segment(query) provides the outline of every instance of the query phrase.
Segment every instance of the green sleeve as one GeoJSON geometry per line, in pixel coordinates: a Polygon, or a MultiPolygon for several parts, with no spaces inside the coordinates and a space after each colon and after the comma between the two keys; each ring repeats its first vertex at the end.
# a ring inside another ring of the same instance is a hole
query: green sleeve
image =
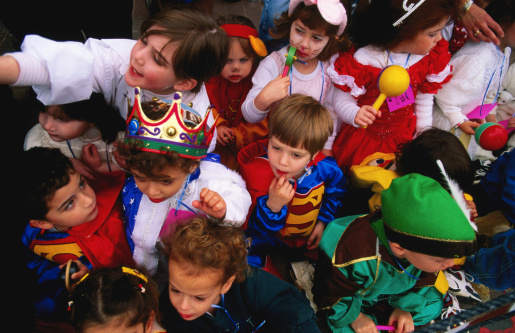
{"type": "Polygon", "coordinates": [[[435,287],[431,286],[429,287],[417,288],[413,288],[403,294],[393,295],[391,296],[390,301],[391,305],[402,310],[410,312],[413,316],[414,324],[417,326],[426,324],[440,315],[443,307],[443,296],[435,287]]]}

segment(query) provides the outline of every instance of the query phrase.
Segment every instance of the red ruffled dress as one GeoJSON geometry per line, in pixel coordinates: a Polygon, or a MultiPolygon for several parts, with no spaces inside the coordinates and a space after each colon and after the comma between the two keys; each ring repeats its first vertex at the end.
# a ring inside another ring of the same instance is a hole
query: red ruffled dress
{"type": "Polygon", "coordinates": [[[235,138],[231,143],[224,146],[217,143],[216,147],[214,152],[220,155],[222,164],[226,165],[230,169],[237,170],[238,166],[236,154],[245,146],[255,141],[265,138],[268,134],[268,118],[258,123],[248,123],[243,117],[241,110],[241,106],[252,86],[252,77],[255,71],[255,66],[249,75],[241,81],[237,83],[232,83],[226,79],[219,75],[211,79],[205,84],[210,102],[215,109],[213,116],[218,118],[215,126],[222,125],[232,128],[235,133],[235,138]]]}
{"type": "MultiPolygon", "coordinates": [[[[389,153],[395,152],[399,144],[413,139],[416,128],[416,118],[413,104],[407,105],[390,113],[386,100],[380,108],[382,115],[366,128],[358,127],[343,123],[333,145],[333,153],[338,164],[347,175],[351,165],[357,165],[366,157],[376,152],[389,153]]],[[[382,69],[359,63],[354,58],[355,49],[345,53],[341,53],[333,65],[339,75],[353,76],[355,86],[334,84],[338,89],[349,92],[356,86],[366,89],[364,93],[357,97],[358,106],[372,105],[380,94],[377,84],[377,79],[382,69]]],[[[445,40],[441,40],[429,53],[419,61],[407,68],[410,78],[410,82],[415,98],[418,92],[435,94],[442,85],[450,80],[450,74],[441,82],[430,82],[427,77],[432,74],[438,74],[444,70],[448,64],[450,59],[448,44],[445,40]]]]}

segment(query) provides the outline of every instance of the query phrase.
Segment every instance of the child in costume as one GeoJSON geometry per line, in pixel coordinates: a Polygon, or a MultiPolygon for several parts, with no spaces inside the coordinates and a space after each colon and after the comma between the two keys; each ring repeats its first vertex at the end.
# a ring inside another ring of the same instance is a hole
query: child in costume
{"type": "Polygon", "coordinates": [[[121,266],[117,267],[97,269],[84,276],[81,280],[74,285],[68,297],[68,310],[73,327],[79,332],[127,331],[146,333],[162,333],[167,332],[159,325],[158,306],[159,295],[156,284],[150,278],[139,271],[130,267],[121,266]]]}
{"type": "Polygon", "coordinates": [[[218,115],[217,122],[217,144],[215,152],[220,155],[222,163],[232,169],[237,171],[237,154],[239,150],[250,143],[266,137],[268,131],[266,118],[257,123],[249,123],[242,117],[241,106],[252,86],[252,78],[259,60],[267,54],[266,49],[260,40],[251,20],[243,16],[229,14],[218,18],[217,22],[228,35],[230,42],[230,47],[228,60],[221,74],[206,82],[206,87],[209,98],[215,109],[215,116],[218,115]]]}
{"type": "Polygon", "coordinates": [[[123,138],[125,126],[125,122],[116,110],[109,106],[100,93],[92,93],[89,99],[67,104],[46,106],[39,112],[39,122],[26,134],[24,145],[24,151],[36,146],[59,148],[63,154],[71,158],[77,171],[84,175],[92,175],[83,161],[89,161],[88,157],[92,154],[98,155],[100,163],[94,169],[101,172],[121,170],[113,155],[114,147],[113,143],[119,139],[123,138]]]}
{"type": "Polygon", "coordinates": [[[418,173],[434,179],[444,185],[445,181],[435,161],[441,160],[449,176],[456,181],[465,193],[470,193],[473,182],[474,170],[472,162],[465,149],[458,139],[449,132],[435,128],[431,128],[423,131],[415,138],[400,145],[394,153],[374,153],[363,160],[359,165],[355,165],[350,168],[350,189],[368,189],[368,209],[359,213],[366,213],[371,212],[381,207],[381,192],[390,186],[392,180],[400,176],[412,173],[418,173]]]}
{"type": "Polygon", "coordinates": [[[292,285],[263,270],[247,265],[247,243],[241,229],[221,224],[201,217],[181,224],[165,239],[169,270],[169,286],[160,295],[160,315],[163,326],[170,332],[240,332],[244,333],[259,332],[320,332],[317,326],[315,314],[306,298],[292,285]]]}
{"type": "MultiPolygon", "coordinates": [[[[396,152],[387,154],[377,153],[368,157],[359,165],[352,166],[350,170],[351,189],[365,189],[368,201],[368,209],[356,213],[369,213],[381,208],[381,192],[389,187],[393,179],[409,174],[416,173],[432,178],[446,187],[446,180],[436,162],[440,160],[450,178],[454,180],[465,193],[465,199],[470,212],[470,217],[473,221],[478,215],[473,198],[470,194],[472,190],[474,171],[471,159],[461,142],[450,132],[435,128],[431,128],[422,131],[417,137],[410,141],[401,144],[396,152]]],[[[460,266],[465,258],[455,260],[456,265],[442,272],[448,281],[450,295],[446,295],[447,302],[442,314],[443,318],[461,311],[458,300],[454,296],[464,299],[468,299],[481,303],[481,297],[466,279],[465,274],[460,266]]],[[[356,205],[355,200],[348,205],[356,205]]],[[[357,196],[349,195],[352,199],[357,196]]],[[[362,199],[361,195],[356,200],[362,199]]]]}
{"type": "Polygon", "coordinates": [[[450,57],[448,50],[448,42],[441,38],[441,31],[445,26],[452,12],[452,2],[447,0],[425,1],[410,1],[410,6],[399,0],[378,0],[371,3],[355,14],[350,31],[357,49],[342,53],[332,58],[328,72],[337,88],[333,99],[334,111],[343,123],[333,144],[334,157],[347,175],[351,166],[359,164],[366,157],[376,152],[391,153],[395,151],[398,144],[410,140],[423,129],[432,125],[432,113],[433,95],[451,78],[451,68],[448,64],[450,57]],[[372,106],[380,94],[377,81],[383,69],[391,65],[403,66],[409,74],[410,84],[405,93],[397,98],[388,98],[377,110],[372,106]]]}
{"type": "Polygon", "coordinates": [[[216,154],[207,154],[210,142],[213,137],[214,127],[207,128],[208,114],[203,117],[194,110],[181,102],[181,93],[175,93],[173,103],[162,109],[163,113],[143,109],[140,103],[139,89],[135,88],[135,106],[129,117],[125,139],[117,145],[120,156],[126,160],[127,167],[132,174],[126,181],[122,194],[127,236],[137,267],[144,268],[161,288],[166,280],[166,262],[161,262],[158,250],[160,237],[163,232],[178,219],[192,215],[205,214],[211,218],[224,220],[228,224],[239,226],[243,224],[251,202],[250,196],[240,175],[221,164],[216,154]]]}
{"type": "MultiPolygon", "coordinates": [[[[182,8],[161,11],[144,21],[141,27],[141,36],[139,40],[109,39],[98,40],[90,38],[83,44],[75,42],[55,42],[35,35],[27,36],[22,45],[22,52],[11,53],[0,58],[0,83],[21,86],[33,85],[39,99],[44,105],[65,104],[89,98],[92,92],[98,92],[104,95],[105,99],[118,110],[125,120],[134,102],[134,87],[140,87],[142,92],[142,102],[152,104],[155,97],[161,100],[171,99],[176,91],[183,92],[184,103],[191,103],[196,110],[206,110],[210,104],[205,88],[204,82],[220,73],[226,62],[229,47],[227,35],[217,25],[212,17],[195,8],[182,8]]],[[[213,124],[214,118],[210,115],[209,126],[213,124]]]]}
{"type": "Polygon", "coordinates": [[[327,224],[334,219],[346,191],[346,180],[332,157],[326,156],[321,152],[327,139],[333,130],[333,123],[329,112],[318,102],[310,96],[299,94],[293,94],[280,101],[271,115],[269,125],[269,139],[256,142],[242,149],[239,154],[240,171],[252,197],[252,206],[249,212],[246,236],[253,240],[249,252],[249,263],[264,267],[266,255],[279,251],[284,251],[287,247],[309,250],[315,249],[327,224]]]}
{"type": "Polygon", "coordinates": [[[22,235],[27,265],[37,280],[34,295],[35,310],[39,323],[66,322],[65,281],[60,278],[61,270],[71,259],[78,267],[78,271],[71,275],[72,280],[78,279],[90,270],[105,267],[113,267],[121,264],[134,265],[126,237],[122,209],[118,196],[125,180],[125,172],[119,171],[110,173],[90,184],[75,170],[71,161],[56,148],[35,147],[23,152],[20,171],[23,175],[22,192],[26,195],[23,212],[29,221],[22,235]]]}
{"type": "Polygon", "coordinates": [[[320,246],[320,256],[315,271],[315,278],[313,290],[315,303],[333,332],[352,332],[366,329],[370,332],[377,332],[376,325],[396,325],[396,332],[412,332],[416,326],[427,324],[441,314],[444,295],[437,289],[446,285],[437,280],[438,272],[454,265],[454,258],[473,254],[476,246],[476,236],[469,217],[469,212],[461,199],[459,204],[453,199],[461,197],[459,189],[453,189],[453,197],[435,180],[419,174],[410,174],[393,180],[391,186],[382,192],[382,209],[365,216],[351,216],[338,219],[330,223],[323,236],[320,246]]]}
{"type": "Polygon", "coordinates": [[[452,58],[450,63],[453,68],[453,77],[435,96],[435,103],[433,117],[433,126],[451,131],[462,140],[472,159],[475,159],[478,148],[477,143],[471,137],[495,105],[487,102],[487,95],[495,96],[490,100],[495,101],[500,91],[501,84],[508,69],[511,50],[515,45],[515,6],[512,1],[496,1],[489,4],[485,9],[495,21],[499,23],[505,32],[504,37],[499,37],[500,46],[489,42],[480,42],[468,41],[452,58]]]}
{"type": "MultiPolygon", "coordinates": [[[[327,72],[329,65],[328,60],[347,42],[342,36],[347,23],[347,12],[339,0],[304,1],[294,0],[289,2],[289,9],[278,18],[273,33],[275,39],[289,38],[289,45],[277,51],[273,52],[260,63],[252,79],[253,85],[242,106],[242,114],[248,122],[255,123],[263,120],[276,103],[293,93],[300,93],[310,95],[331,110],[330,104],[333,93],[333,87],[327,72]],[[293,64],[286,64],[287,59],[292,57],[295,52],[293,64]]],[[[327,143],[324,151],[330,155],[333,137],[327,143]]]]}

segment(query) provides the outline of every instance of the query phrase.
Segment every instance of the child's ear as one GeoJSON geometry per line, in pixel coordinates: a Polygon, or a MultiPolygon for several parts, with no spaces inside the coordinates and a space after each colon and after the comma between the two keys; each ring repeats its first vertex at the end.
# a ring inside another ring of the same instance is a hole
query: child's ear
{"type": "Polygon", "coordinates": [[[199,163],[193,163],[190,168],[189,173],[191,174],[199,167],[199,163]]]}
{"type": "Polygon", "coordinates": [[[404,257],[405,251],[406,251],[400,244],[393,242],[389,241],[390,248],[393,254],[396,256],[401,258],[404,257]]]}
{"type": "Polygon", "coordinates": [[[152,329],[154,321],[155,315],[154,311],[152,311],[149,317],[145,326],[145,330],[144,331],[145,333],[149,333],[152,332],[152,329]]]}
{"type": "Polygon", "coordinates": [[[191,79],[184,79],[177,83],[173,86],[176,91],[189,91],[193,89],[197,84],[197,80],[191,79]]]}
{"type": "Polygon", "coordinates": [[[33,219],[29,221],[30,226],[35,228],[44,229],[49,229],[53,228],[53,224],[44,220],[37,220],[33,219]]]}
{"type": "Polygon", "coordinates": [[[228,279],[222,287],[221,294],[226,294],[224,293],[228,292],[232,285],[236,277],[235,274],[228,279]]]}
{"type": "Polygon", "coordinates": [[[314,160],[317,155],[322,151],[320,150],[316,152],[312,155],[311,160],[314,160]]]}

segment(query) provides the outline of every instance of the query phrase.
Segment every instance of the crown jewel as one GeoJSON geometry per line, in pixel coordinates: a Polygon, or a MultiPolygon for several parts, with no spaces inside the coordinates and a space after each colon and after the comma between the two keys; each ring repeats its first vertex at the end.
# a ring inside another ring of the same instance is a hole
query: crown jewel
{"type": "Polygon", "coordinates": [[[173,100],[167,101],[155,99],[150,103],[144,103],[145,107],[149,107],[153,108],[148,112],[161,113],[165,113],[156,120],[150,118],[143,110],[140,94],[140,89],[136,86],[134,105],[131,113],[127,120],[127,124],[125,136],[125,142],[127,143],[133,140],[138,140],[140,150],[149,152],[166,154],[171,151],[177,152],[180,156],[193,159],[199,159],[205,157],[213,136],[215,125],[208,129],[207,123],[211,109],[207,110],[204,118],[200,117],[197,112],[190,107],[181,102],[183,95],[179,92],[173,93],[173,100]]]}

